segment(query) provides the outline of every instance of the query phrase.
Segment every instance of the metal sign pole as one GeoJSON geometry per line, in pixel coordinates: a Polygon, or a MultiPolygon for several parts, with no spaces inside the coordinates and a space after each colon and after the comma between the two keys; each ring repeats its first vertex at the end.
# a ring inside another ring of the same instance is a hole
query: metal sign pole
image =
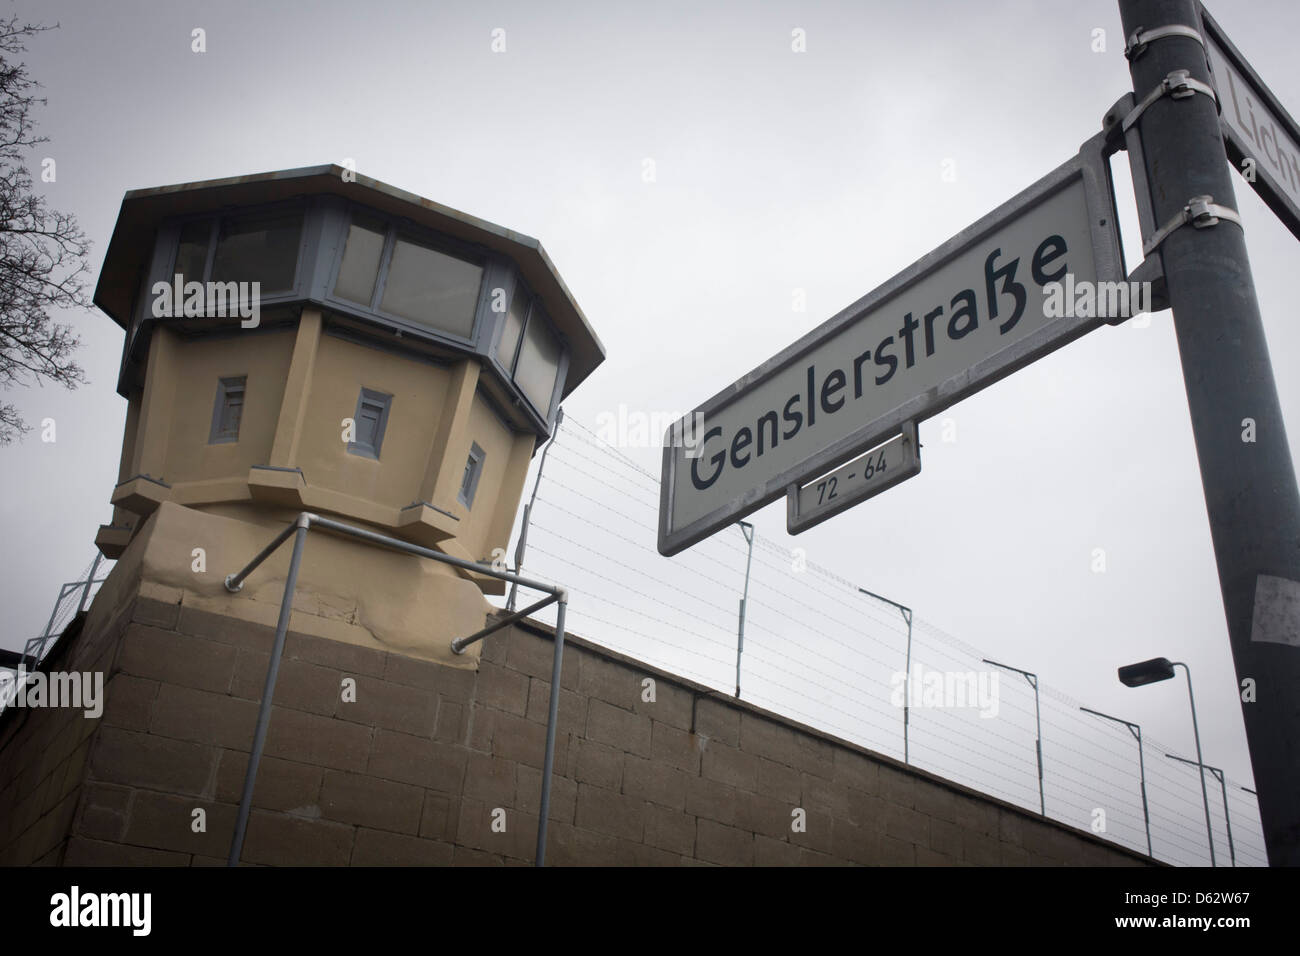
{"type": "MultiPolygon", "coordinates": [[[[1214,97],[1200,94],[1159,98],[1137,120],[1157,235],[1142,238],[1161,260],[1177,339],[1238,685],[1250,680],[1255,692],[1242,700],[1243,717],[1258,790],[1264,836],[1270,865],[1300,865],[1300,714],[1295,705],[1295,688],[1300,685],[1300,647],[1294,643],[1300,620],[1300,497],[1247,256],[1243,229],[1234,220],[1234,190],[1214,97]]],[[[1119,0],[1135,94],[1140,99],[1180,70],[1202,85],[1211,81],[1195,0],[1119,0]]]]}

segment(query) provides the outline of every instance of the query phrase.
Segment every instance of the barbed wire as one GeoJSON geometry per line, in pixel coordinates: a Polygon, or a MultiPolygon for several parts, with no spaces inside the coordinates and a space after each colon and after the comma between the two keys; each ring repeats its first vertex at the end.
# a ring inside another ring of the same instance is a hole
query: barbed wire
{"type": "MultiPolygon", "coordinates": [[[[531,519],[526,564],[570,585],[581,597],[569,604],[573,632],[727,694],[735,690],[738,606],[746,561],[752,557],[741,662],[743,698],[879,752],[902,752],[902,706],[895,706],[907,627],[902,615],[860,593],[857,584],[801,553],[755,535],[752,546],[738,535],[715,535],[669,561],[655,551],[660,478],[570,416],[555,439],[531,519]],[[596,625],[589,634],[579,629],[586,620],[596,625]],[[579,591],[583,577],[594,586],[579,591]],[[719,598],[730,593],[737,605],[719,598]]],[[[1109,724],[1081,711],[1078,700],[1038,680],[1048,816],[1087,829],[1104,806],[1107,838],[1145,854],[1147,841],[1135,755],[1109,724]]],[[[998,693],[996,719],[982,719],[976,706],[912,706],[910,763],[1037,813],[1039,807],[1033,692],[1026,681],[1023,695],[998,693]]],[[[1153,851],[1158,858],[1178,864],[1203,865],[1209,861],[1203,809],[1195,776],[1148,759],[1146,789],[1153,851]]],[[[903,690],[928,671],[978,676],[985,653],[913,613],[912,673],[903,690]]],[[[1265,863],[1257,802],[1229,777],[1228,810],[1238,865],[1265,863]]],[[[1216,854],[1228,859],[1225,826],[1211,816],[1216,854]]],[[[1145,753],[1178,752],[1144,733],[1145,753]]]]}

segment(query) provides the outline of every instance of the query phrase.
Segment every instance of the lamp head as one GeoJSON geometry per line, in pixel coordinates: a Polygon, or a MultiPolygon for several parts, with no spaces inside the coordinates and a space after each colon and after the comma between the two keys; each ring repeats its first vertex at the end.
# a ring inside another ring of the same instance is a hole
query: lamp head
{"type": "Polygon", "coordinates": [[[1169,679],[1174,677],[1174,665],[1166,658],[1160,657],[1118,668],[1118,676],[1120,681],[1128,687],[1136,687],[1169,679]]]}

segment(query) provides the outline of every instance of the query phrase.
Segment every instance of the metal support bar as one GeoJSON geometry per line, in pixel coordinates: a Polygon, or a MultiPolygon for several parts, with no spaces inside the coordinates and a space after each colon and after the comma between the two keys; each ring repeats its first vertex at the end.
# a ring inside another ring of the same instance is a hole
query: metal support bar
{"type": "Polygon", "coordinates": [[[1204,777],[1204,767],[1191,677],[1188,665],[1183,662],[1172,662],[1173,667],[1183,667],[1187,678],[1187,682],[1197,755],[1197,763],[1201,768],[1199,775],[1203,798],[1203,803],[1212,867],[1217,866],[1208,801],[1208,795],[1204,777]]]}
{"type": "Polygon", "coordinates": [[[546,843],[551,791],[550,784],[553,768],[556,732],[558,720],[558,705],[561,689],[561,675],[564,645],[567,596],[562,592],[558,599],[556,632],[554,643],[547,730],[544,758],[543,776],[535,857],[536,867],[545,866],[546,843]]]}
{"type": "Polygon", "coordinates": [[[471,635],[453,640],[450,646],[453,652],[460,655],[471,645],[493,633],[522,619],[558,600],[558,596],[552,594],[522,610],[513,613],[487,626],[471,635]]]}
{"type": "MultiPolygon", "coordinates": [[[[547,456],[557,437],[560,426],[564,419],[563,407],[557,410],[554,430],[542,452],[532,494],[524,509],[519,540],[516,547],[515,560],[516,571],[522,569],[530,523],[547,456]]],[[[506,604],[507,610],[514,611],[516,602],[518,583],[512,583],[506,604]]]]}
{"type": "Polygon", "coordinates": [[[282,599],[251,751],[249,758],[234,834],[227,862],[228,867],[238,865],[245,836],[258,769],[269,725],[273,695],[283,651],[296,583],[310,523],[304,516],[290,528],[294,531],[294,543],[282,599]]]}
{"type": "Polygon", "coordinates": [[[735,698],[740,699],[741,679],[741,657],[743,649],[743,640],[752,557],[754,534],[754,529],[751,523],[743,521],[738,522],[748,545],[748,552],[743,595],[739,602],[738,623],[738,633],[735,698]]]}
{"type": "Polygon", "coordinates": [[[1166,752],[1166,757],[1193,766],[1201,767],[1202,771],[1208,770],[1220,782],[1225,816],[1225,824],[1230,853],[1231,866],[1235,869],[1235,849],[1231,832],[1230,817],[1228,806],[1225,774],[1222,769],[1192,761],[1166,752]]]}
{"type": "Polygon", "coordinates": [[[1153,856],[1151,838],[1149,810],[1145,782],[1144,758],[1140,725],[1132,722],[1081,706],[1080,710],[1123,725],[1127,728],[1131,735],[1135,737],[1138,745],[1140,770],[1140,786],[1148,850],[1148,856],[1153,856]]]}
{"type": "Polygon", "coordinates": [[[244,580],[292,534],[296,533],[253,743],[227,866],[237,866],[242,849],[258,769],[268,727],[274,690],[290,616],[293,596],[307,533],[314,525],[377,545],[511,582],[546,593],[548,597],[527,609],[497,621],[472,635],[451,642],[455,653],[463,653],[464,647],[553,602],[558,602],[554,658],[538,827],[536,866],[544,866],[551,787],[568,591],[563,588],[459,558],[303,511],[240,571],[225,578],[225,587],[232,592],[240,591],[244,580]]]}
{"type": "Polygon", "coordinates": [[[1225,825],[1230,853],[1230,862],[1232,867],[1236,868],[1235,857],[1235,849],[1231,832],[1230,817],[1227,798],[1226,781],[1223,770],[1215,770],[1215,774],[1221,785],[1222,794],[1225,814],[1225,825]]]}
{"type": "Polygon", "coordinates": [[[63,600],[69,592],[68,591],[69,585],[65,584],[61,586],[59,595],[55,602],[45,629],[39,639],[42,642],[41,649],[43,651],[44,642],[50,637],[52,628],[63,600]]]}
{"type": "Polygon", "coordinates": [[[900,604],[866,589],[859,587],[860,592],[894,607],[899,610],[907,626],[907,635],[905,668],[904,725],[904,754],[905,764],[910,763],[910,744],[909,740],[910,724],[910,683],[911,677],[910,664],[912,641],[912,621],[913,613],[911,608],[900,604]]]}
{"type": "Polygon", "coordinates": [[[1040,813],[1045,817],[1045,801],[1044,778],[1041,733],[1041,717],[1040,713],[1038,679],[1036,674],[983,658],[983,662],[1010,671],[1018,673],[1025,677],[1034,690],[1035,698],[1036,732],[1036,746],[1037,766],[1040,795],[1040,813]]]}
{"type": "Polygon", "coordinates": [[[555,593],[561,589],[549,583],[519,575],[512,572],[495,570],[489,565],[467,560],[364,529],[355,527],[330,519],[311,515],[311,523],[325,529],[335,531],[399,551],[427,558],[462,569],[518,583],[526,587],[546,593],[555,593]]]}
{"type": "Polygon", "coordinates": [[[278,548],[295,530],[305,520],[309,523],[314,516],[304,512],[285,528],[240,571],[225,578],[223,583],[229,592],[238,592],[247,576],[278,548]]]}
{"type": "Polygon", "coordinates": [[[85,610],[89,597],[90,590],[95,578],[95,574],[102,559],[102,554],[97,551],[80,600],[77,613],[79,614],[85,610]]]}

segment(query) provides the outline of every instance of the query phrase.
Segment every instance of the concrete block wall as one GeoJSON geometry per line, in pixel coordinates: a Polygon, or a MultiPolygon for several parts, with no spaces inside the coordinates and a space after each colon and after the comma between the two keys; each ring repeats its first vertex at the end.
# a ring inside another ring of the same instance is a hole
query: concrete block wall
{"type": "MultiPolygon", "coordinates": [[[[565,651],[548,843],[550,865],[1141,865],[1144,857],[852,745],[572,637],[565,651]]],[[[512,628],[488,639],[477,672],[290,632],[243,853],[244,863],[268,865],[521,865],[533,862],[553,644],[544,627],[512,628]],[[355,682],[355,700],[344,698],[345,678],[355,682]]],[[[36,711],[0,721],[0,862],[79,865],[218,865],[229,847],[273,633],[271,629],[185,606],[137,597],[103,634],[79,636],[66,647],[69,665],[98,666],[106,672],[106,710],[97,722],[63,711],[36,711]]]]}

